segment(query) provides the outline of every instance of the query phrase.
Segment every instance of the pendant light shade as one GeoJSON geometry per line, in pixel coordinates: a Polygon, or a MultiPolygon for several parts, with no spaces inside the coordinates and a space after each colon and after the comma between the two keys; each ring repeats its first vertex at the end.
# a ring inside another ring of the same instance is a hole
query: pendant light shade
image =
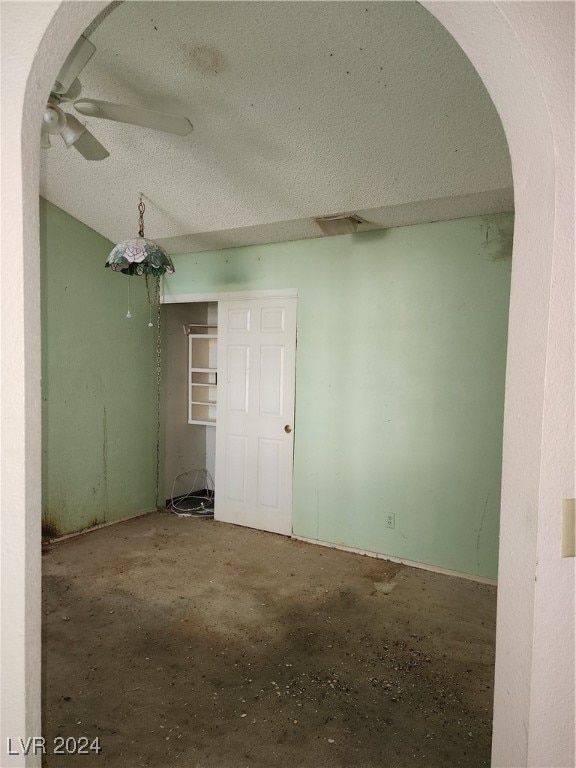
{"type": "Polygon", "coordinates": [[[160,276],[166,273],[171,274],[175,271],[169,255],[155,242],[146,238],[139,237],[126,240],[115,246],[109,255],[105,266],[128,275],[149,275],[160,276]]]}
{"type": "Polygon", "coordinates": [[[150,275],[159,277],[166,273],[170,274],[174,273],[174,267],[170,258],[163,248],[153,241],[144,237],[144,215],[145,207],[141,195],[138,208],[140,216],[139,221],[139,237],[123,241],[115,246],[108,256],[105,267],[109,267],[114,271],[130,275],[150,275]]]}

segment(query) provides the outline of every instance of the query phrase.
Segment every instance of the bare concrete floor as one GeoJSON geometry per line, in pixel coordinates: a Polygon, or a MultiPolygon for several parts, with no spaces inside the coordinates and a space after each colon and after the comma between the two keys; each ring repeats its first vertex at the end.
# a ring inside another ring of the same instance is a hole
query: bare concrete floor
{"type": "Polygon", "coordinates": [[[324,767],[373,768],[489,766],[490,749],[496,588],[211,521],[182,519],[166,514],[154,514],[48,546],[44,558],[44,734],[50,751],[56,735],[100,738],[101,754],[46,756],[45,766],[127,768],[138,766],[202,768],[320,768],[324,767]]]}

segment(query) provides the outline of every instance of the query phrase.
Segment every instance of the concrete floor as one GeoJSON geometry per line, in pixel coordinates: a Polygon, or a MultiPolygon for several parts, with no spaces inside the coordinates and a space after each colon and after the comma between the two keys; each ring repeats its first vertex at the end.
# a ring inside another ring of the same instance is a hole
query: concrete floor
{"type": "Polygon", "coordinates": [[[44,731],[50,753],[56,735],[101,739],[102,754],[46,756],[45,766],[128,768],[139,766],[202,768],[361,768],[488,766],[490,754],[496,588],[308,544],[275,535],[204,520],[180,519],[170,514],[154,514],[47,546],[44,552],[44,731]]]}

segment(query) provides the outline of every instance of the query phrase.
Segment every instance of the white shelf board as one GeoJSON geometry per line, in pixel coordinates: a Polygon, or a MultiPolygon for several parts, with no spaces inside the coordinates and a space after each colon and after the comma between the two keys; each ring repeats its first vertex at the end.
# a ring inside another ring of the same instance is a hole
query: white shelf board
{"type": "Polygon", "coordinates": [[[202,340],[207,339],[217,339],[219,335],[215,334],[188,334],[188,337],[194,339],[202,340]]]}

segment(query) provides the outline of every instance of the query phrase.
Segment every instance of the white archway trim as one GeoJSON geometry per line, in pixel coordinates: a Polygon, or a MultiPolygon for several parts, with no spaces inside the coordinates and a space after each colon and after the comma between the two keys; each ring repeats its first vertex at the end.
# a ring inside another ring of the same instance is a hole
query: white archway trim
{"type": "Polygon", "coordinates": [[[494,766],[573,766],[575,762],[574,634],[575,626],[575,561],[560,558],[562,498],[574,497],[574,246],[573,236],[574,164],[574,7],[572,3],[423,3],[451,31],[480,74],[500,114],[509,144],[513,169],[516,210],[505,407],[493,750],[494,766]]]}
{"type": "MultiPolygon", "coordinates": [[[[509,24],[495,4],[489,4],[489,15],[473,4],[468,10],[469,26],[457,39],[469,57],[476,49],[475,65],[488,88],[504,125],[509,144],[513,169],[516,211],[506,381],[500,541],[496,677],[494,707],[493,760],[497,766],[527,765],[528,746],[527,741],[530,702],[535,588],[536,542],[545,366],[546,340],[542,330],[547,325],[550,261],[539,257],[540,253],[550,252],[552,246],[554,211],[552,142],[548,115],[535,79],[526,77],[526,61],[518,40],[510,33],[509,24]],[[510,72],[503,79],[491,54],[493,43],[507,51],[517,89],[512,100],[508,92],[510,72]],[[530,236],[529,221],[534,215],[530,192],[538,183],[542,183],[542,201],[546,209],[543,226],[530,236]],[[529,281],[534,280],[541,290],[534,295],[534,307],[529,317],[523,318],[522,305],[529,281]],[[518,116],[523,110],[523,104],[533,103],[534,120],[526,127],[527,136],[519,136],[518,116]],[[535,156],[535,164],[524,164],[521,152],[526,146],[535,156]],[[534,151],[540,142],[544,152],[534,151]],[[515,552],[515,543],[522,544],[515,552]]],[[[452,33],[461,25],[462,10],[456,3],[445,9],[433,3],[428,7],[452,33]]]]}
{"type": "Polygon", "coordinates": [[[55,74],[78,36],[107,3],[79,3],[43,2],[37,3],[1,2],[0,7],[2,21],[1,116],[2,120],[1,149],[2,184],[0,287],[0,335],[2,352],[0,366],[1,423],[0,444],[0,587],[1,593],[0,636],[0,766],[40,765],[40,757],[7,756],[7,737],[41,736],[40,707],[40,618],[41,571],[40,566],[41,476],[40,341],[40,291],[38,198],[39,180],[39,130],[41,114],[55,74]]]}

